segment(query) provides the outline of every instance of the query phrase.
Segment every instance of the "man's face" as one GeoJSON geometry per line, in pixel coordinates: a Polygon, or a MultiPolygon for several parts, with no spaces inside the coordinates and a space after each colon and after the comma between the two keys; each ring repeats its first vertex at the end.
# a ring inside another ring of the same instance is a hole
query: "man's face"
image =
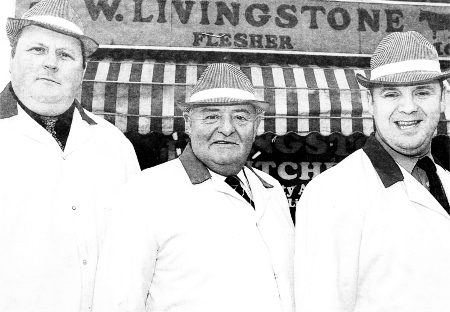
{"type": "Polygon", "coordinates": [[[39,114],[51,116],[61,114],[70,107],[79,90],[83,74],[83,60],[81,44],[78,39],[36,26],[29,26],[24,28],[18,41],[14,57],[12,57],[10,66],[12,86],[19,99],[31,110],[39,114]]]}
{"type": "Polygon", "coordinates": [[[445,108],[443,101],[441,101],[441,88],[438,82],[428,84],[413,86],[389,87],[378,87],[372,90],[372,97],[369,96],[369,107],[374,118],[376,126],[376,130],[381,139],[393,149],[401,154],[409,156],[421,156],[427,153],[431,146],[432,137],[440,118],[440,114],[445,108]]]}
{"type": "Polygon", "coordinates": [[[222,175],[226,176],[238,173],[246,161],[255,138],[260,120],[253,105],[245,104],[243,105],[221,106],[211,106],[197,107],[193,108],[189,114],[185,115],[187,131],[190,133],[191,143],[194,154],[210,169],[222,175]]]}

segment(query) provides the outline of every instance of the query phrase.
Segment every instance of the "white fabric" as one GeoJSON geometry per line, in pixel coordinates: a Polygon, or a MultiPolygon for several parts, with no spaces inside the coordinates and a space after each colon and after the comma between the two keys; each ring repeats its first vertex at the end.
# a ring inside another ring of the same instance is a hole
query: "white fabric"
{"type": "Polygon", "coordinates": [[[439,61],[425,60],[409,60],[383,65],[371,70],[371,81],[381,77],[388,75],[395,74],[412,71],[428,71],[437,72],[441,73],[439,61]]]}
{"type": "Polygon", "coordinates": [[[200,91],[195,93],[190,97],[189,102],[195,102],[200,101],[217,98],[234,98],[239,99],[244,101],[247,100],[256,100],[254,94],[245,90],[230,88],[214,88],[200,91]]]}
{"type": "Polygon", "coordinates": [[[259,175],[275,187],[267,190],[253,173],[247,175],[255,197],[256,211],[219,177],[215,176],[199,184],[192,184],[179,159],[177,159],[144,171],[126,187],[120,199],[106,235],[104,247],[101,254],[94,298],[93,312],[131,311],[136,312],[152,311],[239,312],[257,311],[262,312],[293,311],[293,251],[294,229],[285,195],[279,183],[269,176],[259,171],[259,175]]]}
{"type": "MultiPolygon", "coordinates": [[[[244,170],[245,170],[248,172],[250,170],[244,167],[236,176],[239,178],[240,182],[241,185],[250,198],[253,200],[253,196],[250,188],[249,187],[248,181],[245,174],[244,175],[244,170]]],[[[222,180],[225,181],[227,177],[220,175],[209,169],[208,170],[212,176],[213,175],[217,176],[217,178],[222,180]]]]}
{"type": "Polygon", "coordinates": [[[47,16],[33,16],[26,18],[26,19],[35,21],[54,25],[60,28],[62,28],[80,35],[83,35],[83,31],[75,24],[66,19],[54,16],[49,16],[45,15],[47,16]]]}
{"type": "MultiPolygon", "coordinates": [[[[367,156],[362,150],[358,150],[340,163],[312,180],[306,188],[297,206],[296,225],[295,286],[297,311],[362,312],[394,311],[399,312],[435,312],[448,311],[450,304],[449,290],[450,286],[450,217],[429,192],[413,177],[403,169],[404,181],[385,188],[367,156]]],[[[449,197],[450,193],[450,173],[438,166],[438,174],[449,197]]]]}
{"type": "Polygon", "coordinates": [[[74,112],[73,121],[64,153],[52,136],[19,107],[18,115],[0,120],[0,311],[17,312],[29,311],[64,312],[90,311],[98,253],[113,196],[119,187],[140,170],[132,145],[119,130],[99,117],[87,113],[98,125],[90,125],[82,119],[76,108],[74,112]]]}

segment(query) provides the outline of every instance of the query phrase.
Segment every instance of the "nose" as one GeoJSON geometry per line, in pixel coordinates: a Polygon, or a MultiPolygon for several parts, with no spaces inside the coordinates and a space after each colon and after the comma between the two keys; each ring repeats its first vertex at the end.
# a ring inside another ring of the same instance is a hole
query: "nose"
{"type": "Polygon", "coordinates": [[[235,127],[232,121],[232,117],[229,115],[224,115],[221,119],[218,129],[219,132],[226,136],[230,136],[231,134],[235,132],[235,127]]]}
{"type": "Polygon", "coordinates": [[[54,53],[49,52],[46,57],[43,64],[44,68],[50,71],[55,72],[58,70],[58,60],[56,54],[54,53]]]}
{"type": "Polygon", "coordinates": [[[404,95],[400,101],[400,102],[398,106],[398,111],[406,114],[410,114],[417,111],[418,109],[417,103],[415,101],[414,97],[411,95],[404,95]]]}

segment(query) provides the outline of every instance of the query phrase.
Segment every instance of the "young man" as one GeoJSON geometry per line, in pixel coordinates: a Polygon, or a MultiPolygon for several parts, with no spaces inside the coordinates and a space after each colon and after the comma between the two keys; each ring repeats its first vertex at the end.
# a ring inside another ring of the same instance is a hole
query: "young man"
{"type": "Polygon", "coordinates": [[[123,311],[205,311],[262,312],[293,311],[293,225],[284,193],[278,182],[266,173],[244,166],[256,135],[262,112],[268,104],[256,100],[251,82],[237,67],[227,64],[212,64],[205,70],[184,106],[186,126],[191,142],[179,158],[145,171],[127,185],[118,203],[100,258],[93,310],[106,312],[123,311]]]}
{"type": "Polygon", "coordinates": [[[43,0],[34,6],[20,19],[8,18],[7,31],[12,47],[11,68],[11,82],[0,95],[0,311],[90,311],[98,254],[107,215],[115,190],[139,171],[139,166],[132,145],[114,126],[84,110],[76,99],[80,89],[86,57],[97,49],[97,43],[91,38],[84,36],[80,20],[66,0],[43,0]]]}
{"type": "Polygon", "coordinates": [[[374,118],[377,131],[367,141],[365,146],[348,157],[338,165],[317,177],[308,185],[298,204],[297,213],[295,271],[296,301],[297,311],[405,311],[447,311],[450,305],[448,293],[450,286],[450,220],[448,199],[450,195],[450,173],[442,168],[430,152],[432,138],[444,108],[444,93],[442,81],[450,76],[449,72],[441,73],[436,49],[418,32],[392,33],[380,42],[371,59],[371,79],[358,76],[359,83],[368,88],[369,106],[374,118]],[[327,196],[322,195],[326,189],[327,196]]]}

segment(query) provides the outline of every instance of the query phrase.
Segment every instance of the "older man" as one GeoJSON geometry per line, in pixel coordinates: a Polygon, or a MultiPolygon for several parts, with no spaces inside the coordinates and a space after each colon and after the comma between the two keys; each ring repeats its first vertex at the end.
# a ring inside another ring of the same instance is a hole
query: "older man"
{"type": "Polygon", "coordinates": [[[370,110],[373,115],[376,127],[375,135],[368,138],[365,146],[348,157],[338,165],[317,177],[308,185],[299,202],[297,213],[295,273],[297,311],[405,311],[448,311],[450,304],[449,290],[450,286],[450,209],[448,201],[450,194],[450,173],[442,168],[438,160],[430,152],[432,138],[444,108],[444,93],[442,81],[450,76],[449,72],[441,73],[436,49],[418,32],[391,33],[379,43],[371,60],[371,78],[358,76],[358,82],[369,89],[368,97],[370,110]],[[325,189],[328,196],[322,196],[325,189]]]}
{"type": "Polygon", "coordinates": [[[32,8],[20,19],[8,19],[7,32],[12,45],[11,70],[11,82],[0,95],[0,311],[90,311],[99,248],[108,211],[115,190],[139,170],[136,156],[130,143],[114,126],[84,110],[75,98],[79,93],[86,57],[95,51],[98,43],[83,34],[81,22],[66,0],[43,0],[32,8]]]}
{"type": "Polygon", "coordinates": [[[262,111],[268,104],[256,100],[251,82],[237,67],[221,63],[208,66],[192,91],[192,95],[184,106],[186,126],[191,142],[179,158],[145,171],[125,187],[105,240],[105,247],[101,254],[94,298],[94,311],[194,311],[198,312],[223,311],[256,311],[260,312],[293,311],[293,225],[284,193],[278,182],[263,172],[245,166],[260,120],[262,111]]]}

